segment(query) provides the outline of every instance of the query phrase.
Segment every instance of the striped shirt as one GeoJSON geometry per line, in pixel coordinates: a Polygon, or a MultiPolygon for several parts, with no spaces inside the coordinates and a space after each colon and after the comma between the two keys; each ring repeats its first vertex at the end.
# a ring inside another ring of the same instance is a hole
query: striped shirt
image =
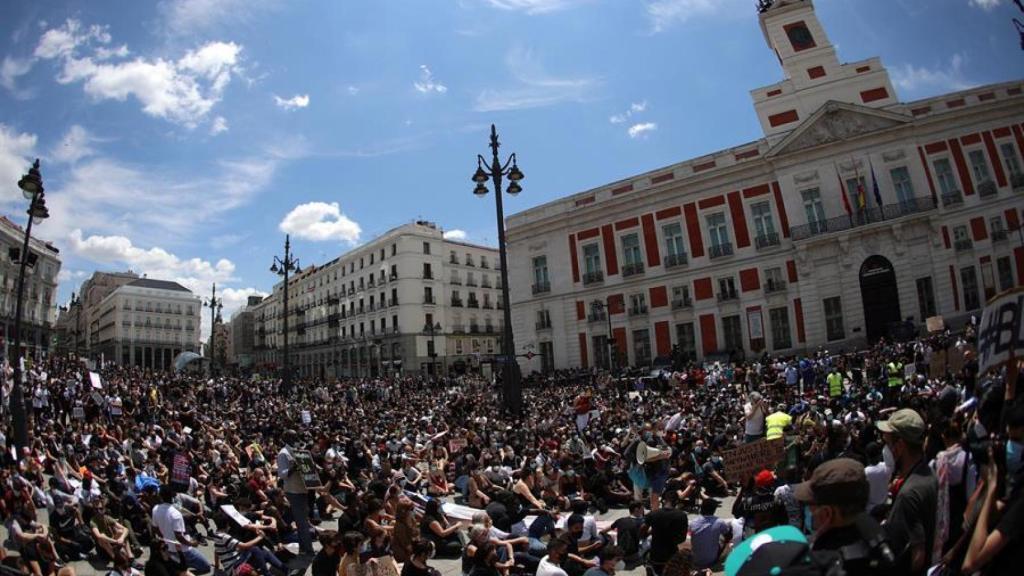
{"type": "Polygon", "coordinates": [[[238,547],[239,541],[227,534],[222,532],[215,532],[214,539],[215,553],[223,571],[231,575],[242,562],[242,554],[238,547]]]}

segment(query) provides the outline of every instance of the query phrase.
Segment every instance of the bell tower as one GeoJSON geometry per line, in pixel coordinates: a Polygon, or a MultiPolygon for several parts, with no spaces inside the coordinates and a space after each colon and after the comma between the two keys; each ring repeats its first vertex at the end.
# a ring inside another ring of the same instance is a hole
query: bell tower
{"type": "Polygon", "coordinates": [[[771,139],[789,132],[830,100],[878,108],[894,106],[897,102],[888,74],[877,57],[861,62],[842,64],[816,13],[813,0],[759,0],[758,5],[760,23],[766,42],[776,55],[782,67],[785,79],[780,83],[752,91],[755,107],[766,135],[771,139]]]}

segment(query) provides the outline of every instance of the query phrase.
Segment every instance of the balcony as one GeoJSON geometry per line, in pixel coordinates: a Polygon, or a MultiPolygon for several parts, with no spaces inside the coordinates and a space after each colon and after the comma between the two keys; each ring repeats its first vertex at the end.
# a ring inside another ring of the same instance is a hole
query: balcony
{"type": "Polygon", "coordinates": [[[488,289],[492,288],[492,286],[490,282],[486,280],[482,281],[480,286],[483,288],[487,288],[488,289]]]}
{"type": "Polygon", "coordinates": [[[737,292],[734,290],[719,292],[717,298],[719,302],[725,302],[738,300],[739,297],[737,292]]]}
{"type": "Polygon", "coordinates": [[[603,282],[604,276],[602,271],[594,271],[592,272],[588,272],[583,275],[583,285],[589,285],[603,282]]]}
{"type": "Polygon", "coordinates": [[[480,329],[479,325],[473,324],[471,324],[469,330],[470,334],[478,334],[480,333],[480,329]]]}
{"type": "Polygon", "coordinates": [[[467,303],[467,307],[470,308],[479,308],[480,304],[478,300],[469,299],[467,303]]]}
{"type": "Polygon", "coordinates": [[[1018,172],[1010,175],[1010,183],[1012,188],[1014,192],[1019,192],[1024,191],[1024,172],[1018,172]]]}
{"type": "Polygon", "coordinates": [[[773,232],[755,236],[755,245],[758,250],[774,247],[780,245],[780,239],[778,233],[773,232]]]}
{"type": "Polygon", "coordinates": [[[532,294],[536,295],[550,292],[551,288],[550,286],[550,282],[540,282],[532,285],[532,294]]]}
{"type": "Polygon", "coordinates": [[[688,298],[682,299],[674,299],[672,302],[672,309],[675,310],[688,309],[693,307],[692,299],[688,298]]]}
{"type": "Polygon", "coordinates": [[[399,278],[398,277],[397,273],[392,273],[389,277],[389,281],[395,281],[399,278]]]}
{"type": "Polygon", "coordinates": [[[588,323],[594,323],[605,322],[607,319],[607,315],[605,311],[601,310],[601,311],[592,312],[588,315],[587,319],[588,323]]]}
{"type": "Polygon", "coordinates": [[[453,256],[451,258],[450,256],[449,262],[450,264],[457,265],[459,264],[459,261],[457,257],[453,256]]]}
{"type": "Polygon", "coordinates": [[[687,253],[679,253],[677,254],[667,254],[663,260],[663,266],[667,269],[687,265],[688,261],[687,253]]]}
{"type": "Polygon", "coordinates": [[[452,285],[460,286],[462,285],[462,281],[460,279],[456,278],[452,278],[449,283],[452,285]]]}
{"type": "Polygon", "coordinates": [[[777,293],[786,290],[786,282],[782,280],[767,279],[764,285],[763,290],[765,294],[777,293]]]}
{"type": "Polygon", "coordinates": [[[484,333],[487,334],[494,334],[495,332],[495,327],[491,325],[486,325],[484,329],[484,333]]]}
{"type": "Polygon", "coordinates": [[[471,267],[475,267],[473,260],[469,259],[468,258],[465,262],[465,265],[471,267]]]}
{"type": "Polygon", "coordinates": [[[428,270],[423,271],[423,279],[428,280],[433,280],[433,276],[432,271],[428,270]]]}
{"type": "Polygon", "coordinates": [[[489,266],[487,262],[485,261],[481,261],[481,263],[480,267],[483,269],[489,269],[489,266]]]}
{"type": "Polygon", "coordinates": [[[364,314],[365,312],[366,311],[364,306],[359,306],[357,310],[357,314],[364,314]]]}
{"type": "Polygon", "coordinates": [[[629,277],[641,274],[644,272],[644,264],[641,262],[634,263],[628,263],[623,265],[621,271],[622,278],[629,277]]]}
{"type": "Polygon", "coordinates": [[[371,277],[368,282],[367,284],[367,288],[373,288],[376,286],[375,279],[371,277]]]}
{"type": "Polygon", "coordinates": [[[956,251],[964,251],[973,249],[973,242],[970,238],[961,239],[955,240],[954,245],[956,251]]]}
{"type": "Polygon", "coordinates": [[[791,237],[794,242],[820,235],[839,232],[866,225],[886,221],[893,220],[910,215],[922,213],[935,209],[936,205],[932,197],[920,197],[901,202],[863,210],[854,215],[845,215],[828,219],[811,222],[807,224],[791,227],[791,237]]]}
{"type": "Polygon", "coordinates": [[[963,204],[963,195],[958,189],[941,194],[943,207],[949,207],[958,206],[963,204]]]}
{"type": "Polygon", "coordinates": [[[991,240],[993,243],[1005,241],[1008,239],[1008,231],[1005,229],[996,229],[991,232],[991,240]]]}
{"type": "Polygon", "coordinates": [[[733,255],[733,248],[731,243],[726,242],[719,244],[710,246],[708,252],[710,259],[715,259],[733,255]]]}
{"type": "Polygon", "coordinates": [[[476,281],[471,279],[467,279],[465,285],[468,287],[477,287],[478,285],[476,281]]]}
{"type": "Polygon", "coordinates": [[[537,331],[546,330],[550,330],[552,326],[549,318],[545,320],[538,321],[534,324],[537,331]]]}
{"type": "Polygon", "coordinates": [[[397,298],[393,298],[388,300],[388,306],[391,307],[398,306],[399,302],[397,298]]]}
{"type": "Polygon", "coordinates": [[[465,332],[465,328],[464,325],[460,324],[453,324],[451,328],[452,332],[455,333],[461,333],[465,332]]]}
{"type": "Polygon", "coordinates": [[[996,195],[998,191],[995,183],[991,180],[987,180],[977,185],[978,196],[984,198],[994,196],[996,195]]]}
{"type": "Polygon", "coordinates": [[[494,308],[492,304],[489,302],[484,302],[483,306],[482,304],[482,309],[486,309],[490,310],[494,308]]]}
{"type": "Polygon", "coordinates": [[[436,303],[435,298],[431,295],[425,295],[424,298],[424,304],[429,305],[436,305],[436,303]]]}
{"type": "Polygon", "coordinates": [[[459,307],[459,308],[463,307],[463,301],[460,299],[453,298],[450,305],[453,307],[459,307]]]}
{"type": "Polygon", "coordinates": [[[645,305],[637,305],[629,307],[629,316],[642,316],[648,314],[648,307],[645,305]]]}

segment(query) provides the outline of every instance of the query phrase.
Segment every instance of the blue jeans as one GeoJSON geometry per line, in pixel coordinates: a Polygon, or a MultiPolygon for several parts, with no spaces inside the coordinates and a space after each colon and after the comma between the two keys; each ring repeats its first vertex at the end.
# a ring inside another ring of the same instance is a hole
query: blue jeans
{"type": "Polygon", "coordinates": [[[180,553],[184,562],[193,574],[199,576],[210,573],[213,570],[210,564],[197,549],[190,547],[180,553]]]}
{"type": "Polygon", "coordinates": [[[292,513],[292,515],[296,523],[300,548],[300,553],[313,554],[312,540],[310,530],[309,517],[308,496],[306,493],[298,494],[286,493],[292,513]]]}
{"type": "Polygon", "coordinates": [[[276,556],[267,550],[261,547],[254,547],[242,553],[241,557],[243,561],[249,564],[260,574],[264,576],[270,576],[271,572],[267,564],[279,570],[285,570],[285,565],[276,556]]]}

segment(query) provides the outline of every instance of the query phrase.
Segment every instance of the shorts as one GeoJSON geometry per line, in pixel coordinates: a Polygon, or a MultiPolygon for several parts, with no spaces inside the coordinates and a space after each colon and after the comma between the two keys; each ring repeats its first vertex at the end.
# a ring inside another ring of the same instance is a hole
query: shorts
{"type": "Polygon", "coordinates": [[[653,493],[660,494],[664,491],[669,474],[668,469],[660,471],[649,477],[650,479],[650,486],[653,493]]]}

